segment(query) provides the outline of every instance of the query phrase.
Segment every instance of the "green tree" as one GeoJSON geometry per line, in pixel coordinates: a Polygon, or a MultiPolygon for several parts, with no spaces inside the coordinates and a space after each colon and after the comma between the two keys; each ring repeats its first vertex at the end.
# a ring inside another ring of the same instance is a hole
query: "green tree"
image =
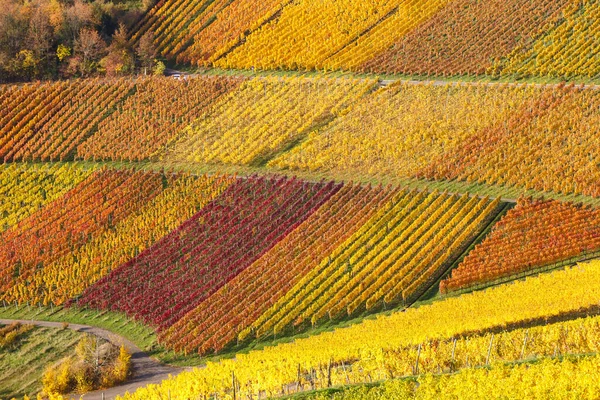
{"type": "Polygon", "coordinates": [[[158,61],[155,66],[153,70],[153,74],[157,76],[163,76],[166,69],[166,68],[165,64],[161,61],[158,61]]]}
{"type": "Polygon", "coordinates": [[[57,48],[56,54],[58,59],[62,62],[64,59],[72,55],[70,47],[66,46],[63,44],[59,44],[57,48]]]}

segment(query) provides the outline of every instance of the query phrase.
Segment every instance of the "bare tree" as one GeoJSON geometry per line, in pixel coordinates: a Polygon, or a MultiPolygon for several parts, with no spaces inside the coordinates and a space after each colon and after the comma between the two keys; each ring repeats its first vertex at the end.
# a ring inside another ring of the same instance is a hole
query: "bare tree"
{"type": "Polygon", "coordinates": [[[134,68],[134,57],[131,48],[127,39],[127,32],[126,27],[121,23],[113,36],[112,41],[109,47],[107,56],[101,61],[106,71],[107,75],[114,75],[133,72],[134,68]]]}
{"type": "Polygon", "coordinates": [[[139,39],[138,45],[136,49],[136,53],[140,61],[141,66],[144,68],[144,73],[147,74],[147,69],[152,68],[155,59],[157,55],[157,50],[155,44],[155,38],[153,32],[148,31],[139,39]]]}
{"type": "Polygon", "coordinates": [[[27,32],[28,22],[26,14],[22,12],[22,7],[18,4],[10,0],[0,0],[0,51],[4,52],[11,57],[21,49],[25,41],[25,33],[27,32]]]}
{"type": "Polygon", "coordinates": [[[97,67],[99,61],[105,53],[106,49],[106,45],[96,30],[84,28],[81,31],[79,36],[75,42],[75,52],[80,58],[80,72],[84,75],[92,73],[97,67]]]}
{"type": "Polygon", "coordinates": [[[48,9],[40,0],[32,4],[32,14],[29,23],[29,27],[27,35],[28,46],[33,52],[36,58],[40,60],[45,60],[51,52],[52,45],[53,29],[49,17],[48,9]]]}
{"type": "Polygon", "coordinates": [[[91,5],[87,4],[80,0],[75,0],[72,6],[65,9],[64,14],[64,28],[66,32],[66,35],[71,43],[75,43],[83,28],[92,26],[93,16],[93,10],[91,5]]]}

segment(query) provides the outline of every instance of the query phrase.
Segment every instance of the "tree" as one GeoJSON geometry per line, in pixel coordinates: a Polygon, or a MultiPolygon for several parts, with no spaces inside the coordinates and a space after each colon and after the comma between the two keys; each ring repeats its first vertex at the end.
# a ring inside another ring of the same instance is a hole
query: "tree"
{"type": "Polygon", "coordinates": [[[56,55],[60,62],[61,62],[66,58],[72,55],[71,48],[68,47],[63,44],[59,44],[57,48],[56,55]]]}
{"type": "Polygon", "coordinates": [[[106,52],[106,44],[95,30],[84,28],[81,31],[79,36],[75,42],[75,52],[78,57],[79,55],[79,70],[82,75],[87,75],[96,71],[99,61],[106,52]]]}
{"type": "Polygon", "coordinates": [[[165,72],[166,68],[165,64],[162,61],[158,61],[153,69],[153,74],[157,76],[163,76],[165,72]]]}
{"type": "Polygon", "coordinates": [[[134,68],[134,56],[131,47],[128,42],[127,37],[127,31],[125,26],[121,24],[113,36],[111,45],[109,47],[107,56],[100,62],[108,75],[114,75],[133,72],[134,68]]]}
{"type": "Polygon", "coordinates": [[[49,0],[47,7],[48,16],[51,26],[52,24],[55,36],[59,35],[64,27],[65,21],[64,12],[62,4],[57,0],[49,0]]]}
{"type": "Polygon", "coordinates": [[[156,47],[154,43],[155,40],[154,33],[148,30],[139,40],[138,45],[136,49],[136,53],[140,61],[141,66],[144,68],[144,72],[146,75],[146,70],[154,65],[154,60],[157,55],[157,51],[156,47]]]}
{"type": "Polygon", "coordinates": [[[13,2],[10,0],[0,0],[0,49],[12,55],[16,54],[21,49],[24,42],[28,24],[27,16],[24,9],[18,4],[13,2]]]}
{"type": "Polygon", "coordinates": [[[75,0],[72,6],[65,9],[64,14],[64,23],[65,39],[67,39],[69,43],[75,43],[81,32],[84,28],[93,26],[93,10],[91,6],[80,0],[75,0]]]}
{"type": "Polygon", "coordinates": [[[124,382],[127,378],[131,371],[131,354],[127,351],[123,345],[121,345],[119,355],[115,361],[113,368],[114,379],[116,383],[124,382]]]}
{"type": "Polygon", "coordinates": [[[0,80],[9,80],[22,76],[21,72],[18,67],[19,63],[14,57],[22,50],[23,50],[26,42],[26,36],[28,25],[27,15],[21,5],[11,0],[0,0],[0,80]]]}
{"type": "Polygon", "coordinates": [[[29,50],[21,50],[15,58],[14,62],[15,72],[26,75],[28,78],[32,78],[37,73],[40,60],[36,56],[33,51],[29,50]]]}
{"type": "Polygon", "coordinates": [[[48,68],[50,66],[49,59],[52,55],[52,47],[53,29],[48,14],[47,7],[40,0],[32,5],[32,14],[29,23],[27,35],[27,46],[33,52],[33,56],[37,61],[35,67],[34,74],[39,76],[45,72],[38,69],[39,66],[48,68]]]}
{"type": "MultiPolygon", "coordinates": [[[[139,18],[140,8],[126,9],[122,4],[104,0],[0,0],[0,81],[4,82],[75,75],[80,74],[85,76],[106,68],[108,74],[129,73],[135,71],[135,51],[129,44],[125,28],[127,21],[131,23],[139,18]],[[107,54],[105,41],[111,45],[107,54]]],[[[144,55],[150,58],[150,62],[144,61],[148,66],[153,67],[152,60],[156,53],[152,46],[142,46],[144,55]]]]}
{"type": "Polygon", "coordinates": [[[113,36],[111,45],[118,49],[122,49],[131,50],[128,40],[127,29],[125,25],[121,23],[118,27],[113,36]]]}

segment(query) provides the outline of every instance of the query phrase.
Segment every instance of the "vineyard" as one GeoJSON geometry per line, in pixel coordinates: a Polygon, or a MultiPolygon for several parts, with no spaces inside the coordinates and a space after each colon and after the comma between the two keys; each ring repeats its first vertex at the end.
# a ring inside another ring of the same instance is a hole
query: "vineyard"
{"type": "Polygon", "coordinates": [[[281,332],[288,325],[297,326],[305,320],[313,326],[323,319],[349,318],[359,310],[374,312],[384,306],[409,304],[432,285],[454,262],[502,209],[500,200],[403,189],[311,182],[285,178],[193,177],[185,174],[99,169],[58,199],[4,231],[1,252],[6,267],[2,269],[3,301],[10,303],[59,304],[121,311],[158,329],[162,344],[178,351],[220,351],[236,339],[281,332]],[[239,296],[240,304],[232,303],[231,295],[239,296]],[[239,314],[229,308],[240,307],[239,314]]]}
{"type": "Polygon", "coordinates": [[[245,180],[232,185],[220,196],[154,246],[148,249],[133,260],[107,276],[83,294],[80,302],[89,306],[119,309],[160,327],[166,327],[179,319],[205,298],[245,269],[311,213],[339,188],[332,184],[307,184],[300,181],[259,179],[255,182],[245,180]],[[194,278],[202,275],[202,280],[194,278]],[[174,268],[178,274],[171,273],[174,268]]]}
{"type": "Polygon", "coordinates": [[[63,357],[76,353],[74,349],[82,334],[69,330],[57,330],[46,328],[37,328],[32,325],[15,324],[0,327],[0,378],[2,382],[0,394],[3,398],[18,398],[23,389],[34,391],[36,384],[36,380],[40,379],[44,370],[35,367],[40,358],[49,364],[54,364],[63,357]],[[48,349],[44,352],[40,352],[40,348],[48,349]]]}
{"type": "Polygon", "coordinates": [[[0,271],[0,278],[3,296],[7,300],[13,300],[9,295],[9,291],[23,288],[31,292],[30,296],[19,291],[15,294],[19,300],[26,299],[32,295],[38,301],[45,300],[40,292],[34,277],[51,264],[72,251],[86,244],[91,237],[107,231],[126,218],[139,207],[157,195],[162,183],[159,177],[137,172],[119,171],[97,171],[61,197],[2,233],[2,248],[0,252],[3,267],[0,271]]]}
{"type": "Polygon", "coordinates": [[[184,350],[189,351],[198,349],[202,354],[208,350],[220,351],[236,339],[243,328],[255,322],[258,316],[286,293],[304,275],[358,229],[370,218],[389,196],[389,191],[351,185],[345,185],[291,233],[278,243],[262,257],[187,314],[183,318],[161,334],[161,341],[178,351],[184,350]]]}
{"type": "Polygon", "coordinates": [[[494,127],[483,130],[468,143],[464,143],[451,154],[445,154],[423,170],[422,175],[436,179],[459,179],[471,182],[477,181],[508,186],[519,186],[565,193],[578,192],[598,197],[600,193],[596,176],[598,169],[593,160],[597,159],[598,151],[598,115],[594,110],[597,106],[594,94],[571,87],[559,87],[546,92],[516,114],[494,127]]]}
{"type": "Polygon", "coordinates": [[[446,154],[451,154],[463,143],[469,143],[476,134],[492,126],[502,124],[522,107],[540,95],[541,90],[534,87],[511,87],[503,85],[492,89],[484,85],[450,85],[438,86],[427,84],[411,84],[399,82],[383,90],[379,90],[350,109],[348,113],[337,119],[324,130],[312,133],[304,143],[270,162],[271,166],[286,169],[332,171],[383,176],[390,175],[409,177],[438,157],[444,159],[446,154]],[[470,104],[477,104],[477,107],[466,107],[470,104]]]}
{"type": "Polygon", "coordinates": [[[0,85],[0,382],[0,398],[66,400],[68,391],[97,391],[91,398],[129,400],[252,399],[493,399],[600,399],[600,0],[166,0],[125,3],[127,22],[112,2],[78,2],[66,8],[51,0],[22,4],[7,0],[0,13],[0,70],[24,79],[0,85]],[[77,344],[69,329],[94,333],[77,344]],[[19,52],[5,52],[20,30],[19,52]],[[107,355],[123,357],[123,363],[109,364],[107,355]],[[45,75],[69,79],[35,81],[45,75]],[[40,44],[42,37],[55,35],[54,41],[40,44]],[[79,19],[88,21],[70,33],[79,19]],[[57,71],[37,70],[47,64],[57,71]]]}
{"type": "Polygon", "coordinates": [[[592,256],[600,250],[600,229],[599,210],[551,201],[540,201],[524,200],[518,202],[517,207],[509,211],[505,217],[495,225],[490,235],[467,256],[463,262],[452,273],[452,277],[445,280],[440,284],[440,291],[445,292],[461,289],[547,266],[562,260],[571,259],[579,256],[588,257],[592,256]]]}
{"type": "MultiPolygon", "coordinates": [[[[3,297],[8,302],[27,302],[49,304],[61,304],[76,295],[100,278],[123,263],[131,259],[188,219],[220,192],[231,182],[230,178],[191,177],[184,175],[167,176],[147,173],[141,178],[148,180],[131,183],[128,189],[137,200],[134,205],[123,203],[123,198],[119,199],[118,207],[128,215],[117,221],[115,211],[106,203],[94,209],[89,201],[97,194],[87,191],[81,195],[86,196],[80,203],[91,216],[78,222],[80,226],[89,223],[89,218],[96,220],[96,213],[100,210],[108,216],[110,225],[101,230],[90,233],[78,243],[68,243],[69,249],[56,257],[37,264],[36,270],[30,275],[22,275],[24,257],[13,261],[15,268],[11,282],[3,297]],[[146,192],[142,186],[150,183],[157,185],[153,193],[146,192]]],[[[65,203],[58,202],[43,215],[34,214],[31,218],[68,218],[63,208],[65,203]]],[[[62,222],[61,229],[53,234],[69,237],[68,223],[62,222]]],[[[106,196],[114,197],[117,193],[113,191],[99,197],[100,202],[106,196]]],[[[4,249],[9,249],[10,243],[6,242],[4,249]]],[[[35,223],[25,219],[23,223],[35,223]]],[[[39,246],[34,240],[31,245],[39,246]]]]}
{"type": "Polygon", "coordinates": [[[441,376],[430,375],[414,380],[397,380],[389,381],[377,386],[361,386],[338,392],[332,396],[321,394],[315,394],[297,397],[305,400],[344,399],[352,400],[367,399],[374,400],[395,398],[433,400],[445,396],[452,398],[489,399],[502,392],[504,398],[517,400],[525,396],[529,399],[543,400],[551,397],[560,398],[567,392],[577,398],[590,398],[599,391],[597,372],[600,361],[597,357],[559,360],[552,361],[546,360],[536,364],[523,363],[512,366],[496,365],[491,368],[470,368],[460,371],[453,375],[441,376]],[[477,386],[477,392],[472,390],[477,386]]]}
{"type": "Polygon", "coordinates": [[[598,145],[598,92],[577,87],[494,85],[443,85],[400,83],[374,93],[322,130],[312,132],[302,144],[272,160],[269,165],[275,168],[316,171],[334,174],[370,176],[380,179],[388,177],[406,178],[417,177],[434,180],[455,180],[520,188],[522,192],[530,189],[558,193],[580,193],[595,197],[600,195],[598,168],[595,162],[600,156],[598,145]]]}
{"type": "Polygon", "coordinates": [[[517,48],[510,53],[505,61],[491,68],[491,72],[502,75],[533,76],[538,75],[571,78],[577,76],[595,77],[600,73],[598,61],[599,43],[589,37],[589,32],[594,30],[600,15],[600,4],[596,1],[587,1],[570,4],[563,12],[564,21],[556,24],[549,30],[540,35],[530,47],[522,48],[517,48]]]}
{"type": "Polygon", "coordinates": [[[62,82],[11,86],[0,92],[0,102],[2,106],[0,113],[0,158],[5,161],[29,161],[36,160],[43,161],[72,159],[78,145],[83,142],[102,118],[106,109],[110,109],[125,97],[132,87],[131,82],[125,80],[115,81],[83,80],[76,83],[68,83],[62,82]]]}
{"type": "Polygon", "coordinates": [[[286,295],[251,326],[259,336],[272,331],[276,334],[289,323],[300,324],[306,319],[314,325],[324,317],[335,318],[342,313],[353,314],[359,308],[373,309],[378,303],[393,304],[399,302],[407,303],[414,299],[416,293],[448,267],[460,252],[461,246],[472,240],[497,205],[484,199],[450,196],[441,196],[433,193],[428,196],[420,194],[414,197],[402,194],[395,198],[316,268],[293,287],[286,295]]]}
{"type": "Polygon", "coordinates": [[[319,71],[348,71],[381,74],[447,77],[452,76],[485,76],[489,77],[562,79],[577,81],[599,78],[598,59],[600,48],[597,42],[598,1],[594,0],[568,1],[487,0],[483,2],[472,0],[430,0],[417,2],[413,0],[371,0],[360,2],[336,0],[327,4],[314,0],[281,1],[273,0],[256,3],[246,0],[203,2],[179,0],[164,0],[157,3],[132,30],[131,41],[136,44],[145,33],[152,32],[157,49],[167,59],[180,64],[206,68],[319,71]]]}
{"type": "Polygon", "coordinates": [[[527,328],[528,324],[571,315],[575,318],[586,310],[598,312],[600,262],[596,261],[566,270],[543,275],[520,282],[500,286],[494,289],[451,298],[404,312],[371,320],[346,328],[243,354],[237,354],[235,360],[225,360],[215,363],[208,363],[206,367],[183,373],[158,385],[150,385],[123,399],[158,399],[170,392],[176,393],[177,399],[215,395],[225,397],[232,395],[231,377],[234,372],[237,394],[256,397],[260,391],[265,396],[281,394],[282,386],[326,387],[328,379],[333,385],[351,382],[366,382],[402,376],[406,373],[406,362],[414,366],[417,348],[421,348],[423,359],[419,358],[418,368],[435,371],[439,368],[460,368],[462,363],[472,366],[494,361],[522,359],[530,355],[554,354],[554,352],[585,353],[597,350],[598,318],[549,325],[539,328],[527,328]],[[508,333],[495,335],[491,347],[494,351],[487,357],[492,332],[496,329],[502,330],[511,326],[518,329],[508,333]],[[452,349],[457,339],[452,363],[452,349]],[[523,345],[525,336],[529,344],[523,345]]]}
{"type": "Polygon", "coordinates": [[[234,90],[241,82],[237,79],[224,79],[217,77],[195,79],[184,83],[174,80],[152,80],[142,81],[135,85],[135,93],[117,105],[111,115],[98,124],[96,133],[77,147],[77,158],[89,160],[124,160],[137,161],[147,159],[163,149],[181,130],[212,107],[219,98],[234,90]],[[133,140],[135,147],[130,146],[133,140]]]}
{"type": "Polygon", "coordinates": [[[493,60],[499,60],[515,49],[527,46],[546,26],[557,22],[562,16],[564,11],[570,5],[568,1],[554,1],[546,0],[531,2],[526,0],[492,1],[461,0],[451,2],[445,7],[411,32],[397,41],[385,51],[368,61],[362,66],[363,70],[377,72],[446,76],[471,74],[481,75],[491,70],[493,60]]]}
{"type": "MultiPolygon", "coordinates": [[[[296,285],[286,279],[287,292],[271,290],[262,296],[268,303],[245,305],[248,309],[213,320],[214,314],[208,312],[207,307],[214,308],[212,302],[222,300],[210,298],[160,336],[167,347],[188,352],[198,349],[202,354],[208,350],[219,350],[235,337],[235,332],[239,332],[238,340],[244,340],[252,333],[259,337],[272,333],[278,334],[289,324],[298,325],[308,319],[313,327],[325,316],[336,320],[342,310],[350,316],[359,306],[368,310],[376,309],[375,304],[384,301],[389,305],[414,299],[415,294],[432,283],[458,255],[460,248],[482,229],[483,224],[496,209],[497,203],[479,200],[432,194],[428,196],[404,191],[397,193],[382,193],[373,199],[378,202],[385,198],[389,198],[362,226],[331,251],[322,255],[320,264],[313,257],[312,268],[302,256],[303,247],[288,247],[287,250],[300,255],[273,273],[282,276],[287,268],[306,268],[307,272],[296,277],[296,285]],[[436,236],[451,235],[438,249],[428,243],[435,240],[436,236]],[[376,268],[375,256],[388,258],[376,268]],[[226,330],[218,327],[221,321],[230,321],[226,330]],[[416,215],[421,215],[422,220],[415,220],[416,215]],[[439,218],[436,226],[431,220],[439,218]],[[392,217],[400,209],[399,216],[392,217]],[[221,339],[219,332],[227,336],[221,339]],[[248,315],[243,320],[239,315],[248,315]],[[421,207],[416,206],[423,200],[421,207]]],[[[359,211],[348,210],[354,219],[362,215],[359,211]]],[[[337,203],[325,206],[343,210],[337,203]]],[[[249,293],[248,298],[256,298],[257,293],[249,293]]],[[[262,287],[258,286],[255,290],[263,291],[262,287]]],[[[233,284],[228,291],[235,291],[233,284]]],[[[348,200],[340,198],[346,205],[348,200]]],[[[314,256],[315,252],[303,256],[314,256]]]]}
{"type": "Polygon", "coordinates": [[[375,25],[384,17],[398,7],[401,0],[372,0],[361,2],[355,2],[347,0],[337,0],[326,3],[314,0],[293,1],[284,8],[277,19],[265,24],[248,36],[242,46],[238,47],[221,60],[215,62],[216,67],[256,68],[266,70],[279,68],[309,70],[318,69],[325,60],[339,52],[351,42],[359,38],[362,33],[375,25]]]}
{"type": "Polygon", "coordinates": [[[173,142],[163,158],[166,162],[186,162],[246,165],[254,165],[263,163],[303,138],[308,132],[340,115],[351,104],[359,100],[375,87],[375,80],[328,79],[266,78],[247,81],[217,105],[211,113],[205,115],[183,131],[178,141],[173,142]]]}
{"type": "Polygon", "coordinates": [[[135,393],[145,399],[172,390],[177,396],[231,396],[232,390],[249,395],[278,395],[282,386],[292,391],[431,373],[467,371],[473,366],[569,354],[596,353],[598,317],[574,320],[597,312],[597,283],[600,264],[596,261],[492,289],[450,298],[442,295],[469,288],[592,253],[600,248],[596,208],[557,201],[521,198],[513,209],[498,199],[421,190],[325,181],[315,182],[283,177],[208,175],[196,176],[181,172],[114,169],[74,163],[46,166],[8,164],[6,173],[21,174],[28,186],[40,185],[30,202],[39,208],[23,216],[17,206],[6,210],[6,221],[13,221],[1,236],[3,304],[36,304],[119,311],[156,329],[160,345],[179,353],[207,355],[228,351],[275,336],[286,336],[397,307],[407,310],[244,355],[238,353],[235,361],[224,360],[135,393]],[[450,270],[451,274],[440,282],[442,297],[431,305],[408,307],[450,270]],[[55,181],[62,194],[41,204],[37,194],[55,181]],[[233,372],[236,385],[223,378],[233,372]],[[552,326],[537,326],[551,320],[552,326]]]}
{"type": "Polygon", "coordinates": [[[60,166],[55,164],[40,167],[24,164],[1,164],[0,169],[0,177],[2,184],[0,191],[2,198],[0,205],[0,232],[6,231],[11,226],[34,213],[48,203],[60,197],[86,178],[93,171],[84,169],[71,165],[60,166]]]}
{"type": "Polygon", "coordinates": [[[590,199],[600,197],[600,175],[595,160],[600,157],[597,138],[600,104],[600,92],[592,88],[571,85],[447,84],[399,82],[380,88],[375,79],[263,76],[251,78],[216,76],[201,76],[185,80],[141,78],[34,84],[5,88],[6,100],[12,102],[5,110],[4,125],[0,127],[0,141],[5,143],[4,161],[24,161],[151,162],[160,167],[202,171],[207,167],[217,172],[221,167],[254,168],[287,174],[301,173],[313,180],[320,178],[402,183],[408,180],[453,181],[514,189],[512,197],[535,193],[563,200],[565,195],[581,195],[590,199]],[[83,121],[73,113],[73,93],[84,102],[79,107],[92,107],[93,121],[83,121]],[[96,104],[88,104],[89,90],[96,104]]]}

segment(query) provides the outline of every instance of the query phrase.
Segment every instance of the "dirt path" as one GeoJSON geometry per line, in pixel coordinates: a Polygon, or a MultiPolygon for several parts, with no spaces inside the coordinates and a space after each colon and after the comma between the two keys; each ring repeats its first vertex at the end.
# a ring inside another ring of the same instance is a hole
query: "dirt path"
{"type": "MultiPolygon", "coordinates": [[[[187,369],[165,365],[151,358],[134,344],[130,341],[116,334],[107,330],[91,326],[75,324],[69,324],[67,328],[75,331],[89,333],[104,339],[118,346],[124,345],[126,349],[130,352],[133,370],[133,375],[125,384],[101,391],[91,392],[81,396],[84,400],[113,400],[117,395],[122,395],[126,392],[133,392],[138,388],[153,383],[158,383],[172,375],[182,372],[187,369]]],[[[52,328],[62,328],[63,324],[59,322],[55,322],[23,320],[0,319],[0,324],[9,324],[17,322],[24,324],[32,324],[36,326],[52,328]]],[[[79,395],[70,397],[74,399],[80,399],[79,395]]]]}

